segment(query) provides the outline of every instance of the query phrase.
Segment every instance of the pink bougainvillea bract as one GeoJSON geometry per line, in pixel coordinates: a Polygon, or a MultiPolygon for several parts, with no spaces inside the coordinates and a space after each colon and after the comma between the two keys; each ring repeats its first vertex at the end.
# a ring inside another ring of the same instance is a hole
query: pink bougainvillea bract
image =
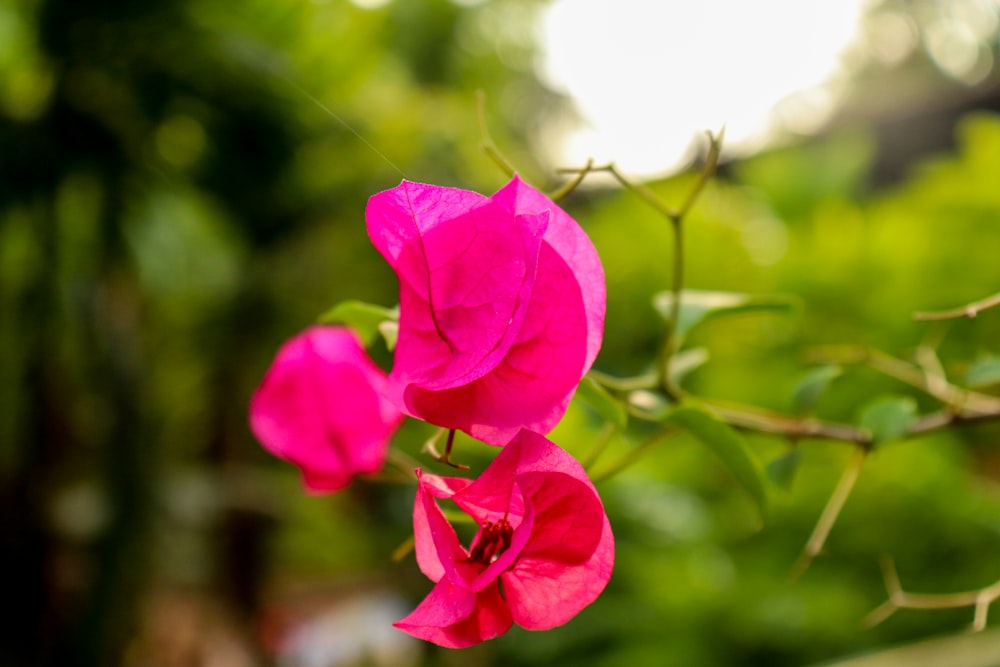
{"type": "Polygon", "coordinates": [[[371,197],[365,214],[371,240],[397,274],[400,286],[399,336],[386,394],[404,412],[437,425],[461,430],[496,446],[508,441],[523,427],[546,434],[561,418],[579,381],[593,363],[601,344],[606,299],[603,269],[593,245],[577,223],[547,197],[516,177],[490,198],[460,189],[407,182],[371,197]]]}
{"type": "Polygon", "coordinates": [[[269,452],[300,467],[304,486],[313,493],[333,492],[347,486],[355,475],[376,473],[383,465],[389,440],[403,417],[381,394],[386,382],[386,374],[371,361],[354,333],[343,327],[314,326],[285,343],[279,351],[252,399],[250,407],[250,428],[269,452]]]}
{"type": "Polygon", "coordinates": [[[532,630],[545,630],[565,623],[599,596],[612,574],[615,542],[601,500],[580,464],[563,450],[539,434],[521,430],[476,480],[421,474],[414,509],[415,550],[419,567],[436,585],[429,594],[397,627],[417,637],[454,649],[469,646],[505,633],[513,623],[532,630]],[[450,499],[480,526],[468,549],[463,547],[436,500],[450,499]]]}

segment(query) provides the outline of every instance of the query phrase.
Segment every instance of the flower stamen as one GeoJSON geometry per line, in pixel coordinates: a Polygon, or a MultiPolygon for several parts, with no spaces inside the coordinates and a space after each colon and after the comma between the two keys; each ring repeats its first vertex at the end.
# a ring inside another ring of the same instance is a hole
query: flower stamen
{"type": "Polygon", "coordinates": [[[487,566],[494,562],[502,553],[510,547],[513,529],[505,517],[495,522],[486,521],[478,540],[472,548],[468,561],[487,566]]]}

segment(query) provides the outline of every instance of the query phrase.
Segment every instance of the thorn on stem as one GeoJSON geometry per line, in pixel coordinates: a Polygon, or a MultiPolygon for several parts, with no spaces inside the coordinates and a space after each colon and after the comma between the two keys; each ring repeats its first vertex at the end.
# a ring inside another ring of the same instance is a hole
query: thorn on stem
{"type": "Polygon", "coordinates": [[[454,429],[449,429],[444,453],[442,454],[437,451],[436,444],[446,429],[442,429],[424,444],[424,451],[426,452],[436,460],[459,470],[465,471],[469,471],[469,466],[452,461],[450,457],[452,452],[456,430],[454,429]]]}

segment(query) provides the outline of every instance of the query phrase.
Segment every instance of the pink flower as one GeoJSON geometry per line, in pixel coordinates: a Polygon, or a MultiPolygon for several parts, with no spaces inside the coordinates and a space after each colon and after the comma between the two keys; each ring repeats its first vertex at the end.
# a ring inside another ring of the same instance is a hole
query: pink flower
{"type": "Polygon", "coordinates": [[[284,343],[253,397],[250,406],[250,427],[265,448],[276,456],[300,466],[304,486],[313,493],[336,491],[348,485],[355,475],[375,473],[383,466],[389,440],[403,418],[399,411],[381,396],[387,377],[368,357],[355,334],[347,328],[315,326],[284,343]]]}
{"type": "Polygon", "coordinates": [[[548,198],[516,177],[490,198],[468,191],[409,182],[371,197],[366,212],[368,231],[374,244],[398,275],[400,286],[399,336],[386,395],[405,412],[440,426],[459,429],[496,446],[510,440],[522,427],[542,433],[550,431],[562,416],[582,376],[589,370],[601,345],[606,300],[603,269],[593,245],[576,222],[548,198]]]}
{"type": "Polygon", "coordinates": [[[614,557],[614,543],[609,521],[595,489],[583,469],[570,455],[542,436],[524,429],[502,450],[477,480],[420,474],[414,510],[415,551],[420,570],[437,584],[412,613],[393,625],[412,635],[452,649],[468,646],[507,632],[513,622],[529,630],[543,630],[564,624],[598,597],[611,577],[614,557]],[[434,498],[450,499],[480,525],[468,551],[462,545],[434,498]]]}

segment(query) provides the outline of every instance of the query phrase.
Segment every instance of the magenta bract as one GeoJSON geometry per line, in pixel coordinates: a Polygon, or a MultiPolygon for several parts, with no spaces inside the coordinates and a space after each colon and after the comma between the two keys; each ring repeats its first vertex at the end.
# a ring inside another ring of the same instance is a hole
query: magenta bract
{"type": "Polygon", "coordinates": [[[452,649],[465,647],[503,634],[514,623],[532,631],[561,626],[598,597],[610,579],[614,558],[614,543],[610,525],[599,495],[580,464],[555,444],[534,432],[520,431],[476,480],[421,474],[414,509],[415,548],[418,566],[437,585],[412,613],[393,625],[412,635],[452,649]],[[464,548],[435,499],[450,499],[480,526],[468,549],[464,548]]]}
{"type": "Polygon", "coordinates": [[[386,374],[371,361],[354,333],[347,328],[314,326],[283,344],[250,403],[250,423],[252,431],[269,452],[300,467],[304,486],[313,493],[332,492],[347,486],[355,475],[376,473],[383,465],[389,440],[402,418],[400,412],[381,395],[386,383],[386,374]]]}
{"type": "Polygon", "coordinates": [[[552,429],[561,417],[582,376],[588,371],[601,346],[606,300],[603,268],[592,244],[578,224],[546,196],[515,177],[491,198],[459,189],[407,182],[371,197],[366,212],[368,231],[373,243],[396,272],[400,285],[399,335],[386,395],[404,412],[440,426],[462,430],[495,446],[509,441],[522,427],[545,434],[552,429]]]}

